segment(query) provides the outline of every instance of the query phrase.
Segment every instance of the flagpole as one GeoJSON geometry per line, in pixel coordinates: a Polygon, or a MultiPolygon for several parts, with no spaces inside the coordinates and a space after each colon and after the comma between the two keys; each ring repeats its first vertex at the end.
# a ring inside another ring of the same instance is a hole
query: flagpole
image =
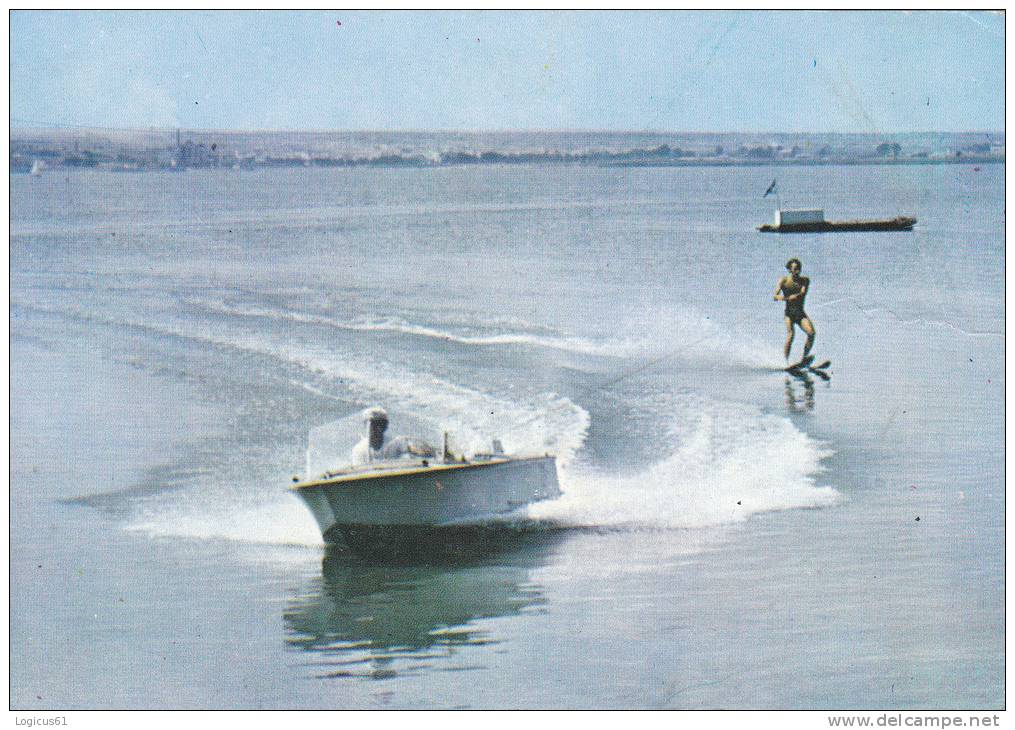
{"type": "Polygon", "coordinates": [[[780,193],[777,184],[777,179],[773,179],[772,183],[766,191],[763,197],[766,197],[773,192],[776,196],[778,210],[782,210],[780,193]]]}

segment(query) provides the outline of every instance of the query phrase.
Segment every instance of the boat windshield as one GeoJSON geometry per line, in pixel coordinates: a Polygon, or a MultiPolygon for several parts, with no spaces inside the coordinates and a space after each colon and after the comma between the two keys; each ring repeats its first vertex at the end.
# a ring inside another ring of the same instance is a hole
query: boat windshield
{"type": "Polygon", "coordinates": [[[437,425],[411,415],[371,408],[311,429],[306,456],[307,478],[317,478],[327,473],[376,462],[438,458],[442,455],[443,434],[437,425]]]}

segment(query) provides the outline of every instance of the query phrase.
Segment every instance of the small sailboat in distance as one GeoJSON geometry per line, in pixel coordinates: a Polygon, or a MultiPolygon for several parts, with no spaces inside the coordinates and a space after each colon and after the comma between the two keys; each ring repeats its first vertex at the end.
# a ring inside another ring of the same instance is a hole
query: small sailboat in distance
{"type": "Polygon", "coordinates": [[[34,160],[31,168],[29,172],[30,176],[40,176],[45,168],[45,163],[40,160],[34,160]]]}

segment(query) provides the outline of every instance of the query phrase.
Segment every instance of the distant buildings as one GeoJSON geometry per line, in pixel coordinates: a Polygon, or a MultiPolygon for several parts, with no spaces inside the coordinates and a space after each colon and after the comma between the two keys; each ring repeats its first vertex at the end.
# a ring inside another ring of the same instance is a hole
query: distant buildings
{"type": "Polygon", "coordinates": [[[37,160],[49,168],[81,168],[128,171],[274,167],[425,167],[467,165],[557,164],[614,166],[833,164],[924,164],[932,162],[1004,162],[1003,133],[948,133],[904,134],[888,140],[867,134],[834,134],[582,133],[581,137],[565,133],[411,133],[295,132],[291,133],[147,131],[14,130],[11,135],[10,162],[12,172],[29,172],[37,160]]]}

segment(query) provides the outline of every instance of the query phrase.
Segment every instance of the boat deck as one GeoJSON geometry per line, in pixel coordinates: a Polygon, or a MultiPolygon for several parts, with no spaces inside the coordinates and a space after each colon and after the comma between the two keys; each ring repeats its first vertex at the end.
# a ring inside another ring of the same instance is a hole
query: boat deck
{"type": "Polygon", "coordinates": [[[374,479],[381,477],[387,478],[485,467],[514,462],[522,462],[545,458],[545,456],[514,457],[510,458],[498,455],[487,458],[475,458],[470,461],[446,462],[431,462],[420,459],[411,461],[399,460],[371,463],[328,472],[314,479],[294,484],[291,488],[295,490],[338,483],[374,479]]]}

